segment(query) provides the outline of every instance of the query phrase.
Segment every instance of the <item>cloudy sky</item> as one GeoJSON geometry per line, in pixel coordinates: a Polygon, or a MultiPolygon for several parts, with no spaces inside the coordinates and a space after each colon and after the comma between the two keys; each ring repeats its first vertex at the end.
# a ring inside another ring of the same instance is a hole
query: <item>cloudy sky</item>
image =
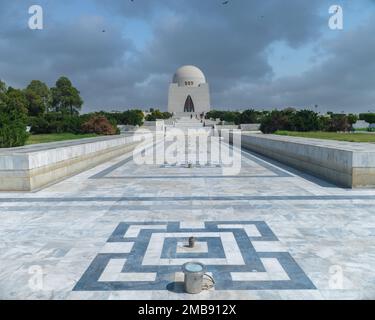
{"type": "Polygon", "coordinates": [[[0,0],[0,79],[15,87],[24,87],[33,79],[39,79],[52,86],[60,75],[68,76],[80,91],[85,102],[84,111],[158,107],[166,109],[168,87],[174,72],[180,65],[191,64],[201,67],[210,83],[213,107],[217,109],[241,109],[252,107],[263,109],[292,106],[300,108],[317,105],[320,111],[348,111],[352,112],[375,111],[375,0],[229,0],[229,4],[222,4],[223,0],[78,0],[0,0]],[[30,30],[28,26],[28,7],[34,4],[42,5],[44,12],[44,30],[30,30]],[[344,12],[344,29],[340,31],[328,28],[329,15],[328,10],[331,5],[342,5],[344,12]]]}

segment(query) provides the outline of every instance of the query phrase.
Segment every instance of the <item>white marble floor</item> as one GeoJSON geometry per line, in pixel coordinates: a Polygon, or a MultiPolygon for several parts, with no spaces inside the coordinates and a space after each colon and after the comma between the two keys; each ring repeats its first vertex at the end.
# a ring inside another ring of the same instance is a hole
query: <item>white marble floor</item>
{"type": "Polygon", "coordinates": [[[0,299],[331,299],[375,299],[375,189],[341,189],[305,174],[250,153],[244,152],[240,176],[223,177],[219,167],[196,168],[168,167],[157,165],[136,165],[127,154],[56,184],[34,193],[0,193],[0,299]],[[174,268],[192,256],[195,260],[204,259],[212,268],[212,275],[223,274],[227,282],[219,282],[216,288],[192,296],[164,286],[165,282],[181,279],[181,274],[174,268]],[[202,232],[201,251],[190,253],[172,246],[173,238],[182,245],[177,233],[187,231],[180,237],[185,238],[194,229],[202,232]],[[107,242],[123,226],[137,225],[164,225],[163,229],[140,231],[126,240],[125,232],[111,246],[107,242]],[[259,274],[243,273],[237,266],[248,265],[245,255],[258,261],[259,274]],[[160,245],[168,247],[163,254],[158,246],[148,248],[147,242],[153,234],[160,245]],[[284,251],[292,258],[284,264],[270,255],[284,251]],[[147,261],[160,267],[150,270],[146,269],[147,261]],[[90,267],[105,268],[104,273],[91,271],[90,267]],[[251,222],[262,222],[267,227],[263,230],[251,222]],[[220,221],[234,229],[224,232],[228,227],[215,225],[220,221]],[[209,233],[216,228],[221,230],[211,238],[209,233]],[[237,227],[248,222],[250,227],[237,227]],[[217,266],[218,262],[223,264],[222,269],[217,266]],[[104,257],[111,257],[110,263],[104,257]],[[236,239],[228,235],[234,233],[236,239]],[[272,232],[275,238],[268,237],[272,232]]]}

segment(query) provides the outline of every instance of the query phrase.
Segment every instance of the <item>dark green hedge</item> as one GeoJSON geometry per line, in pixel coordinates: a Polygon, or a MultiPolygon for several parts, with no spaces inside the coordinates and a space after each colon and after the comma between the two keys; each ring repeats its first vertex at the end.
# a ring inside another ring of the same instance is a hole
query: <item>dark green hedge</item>
{"type": "Polygon", "coordinates": [[[273,133],[278,130],[298,131],[302,132],[313,131],[327,131],[331,132],[346,131],[350,131],[352,128],[352,124],[356,122],[357,118],[355,115],[335,114],[330,113],[328,116],[322,116],[310,110],[302,110],[298,111],[293,109],[286,109],[281,111],[277,110],[272,111],[262,118],[260,130],[264,133],[273,133]]]}
{"type": "Polygon", "coordinates": [[[27,102],[22,92],[22,91],[9,88],[5,93],[5,86],[1,92],[0,90],[0,148],[15,147],[24,145],[28,137],[28,134],[26,130],[27,120],[27,107],[26,109],[27,102]]]}
{"type": "Polygon", "coordinates": [[[168,119],[172,117],[172,114],[168,112],[162,112],[159,110],[152,110],[151,114],[148,114],[145,119],[147,121],[154,121],[162,119],[168,119]]]}
{"type": "Polygon", "coordinates": [[[360,120],[363,120],[371,124],[375,123],[375,113],[362,113],[364,114],[360,114],[359,117],[360,120]]]}
{"type": "Polygon", "coordinates": [[[228,123],[233,123],[237,125],[242,124],[247,124],[260,123],[266,113],[267,112],[252,110],[254,109],[249,109],[242,112],[234,111],[223,111],[213,110],[206,113],[205,118],[208,119],[219,119],[228,123]]]}

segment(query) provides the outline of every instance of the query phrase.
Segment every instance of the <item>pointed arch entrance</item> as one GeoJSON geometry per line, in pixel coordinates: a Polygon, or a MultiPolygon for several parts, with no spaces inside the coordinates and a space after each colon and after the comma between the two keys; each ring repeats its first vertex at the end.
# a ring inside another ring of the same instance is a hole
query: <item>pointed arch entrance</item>
{"type": "Polygon", "coordinates": [[[195,112],[195,109],[193,101],[190,95],[189,94],[185,102],[184,108],[184,112],[195,112]]]}

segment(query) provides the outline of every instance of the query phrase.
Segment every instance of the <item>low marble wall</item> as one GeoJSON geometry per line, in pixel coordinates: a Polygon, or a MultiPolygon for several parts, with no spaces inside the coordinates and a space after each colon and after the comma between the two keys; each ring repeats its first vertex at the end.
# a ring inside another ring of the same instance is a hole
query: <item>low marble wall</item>
{"type": "Polygon", "coordinates": [[[145,121],[143,124],[142,129],[146,129],[152,131],[164,131],[165,125],[165,124],[164,120],[158,120],[154,121],[145,121]]]}
{"type": "Polygon", "coordinates": [[[261,126],[261,124],[241,124],[240,127],[241,130],[246,131],[259,131],[261,126]]]}
{"type": "Polygon", "coordinates": [[[136,142],[133,135],[121,135],[119,136],[103,137],[34,145],[22,147],[5,149],[0,149],[0,191],[32,191],[96,166],[97,165],[122,154],[132,151],[139,142],[136,142]]]}
{"type": "Polygon", "coordinates": [[[326,180],[340,186],[351,188],[365,186],[375,186],[375,145],[368,143],[356,143],[326,140],[282,136],[274,135],[250,134],[242,133],[242,147],[266,156],[326,180]]]}
{"type": "Polygon", "coordinates": [[[214,129],[215,127],[215,129],[220,131],[223,130],[235,130],[239,129],[239,126],[237,125],[215,125],[214,129]]]}
{"type": "Polygon", "coordinates": [[[125,125],[117,125],[117,127],[120,131],[122,133],[127,133],[131,131],[132,132],[133,132],[139,129],[139,126],[125,125]]]}

